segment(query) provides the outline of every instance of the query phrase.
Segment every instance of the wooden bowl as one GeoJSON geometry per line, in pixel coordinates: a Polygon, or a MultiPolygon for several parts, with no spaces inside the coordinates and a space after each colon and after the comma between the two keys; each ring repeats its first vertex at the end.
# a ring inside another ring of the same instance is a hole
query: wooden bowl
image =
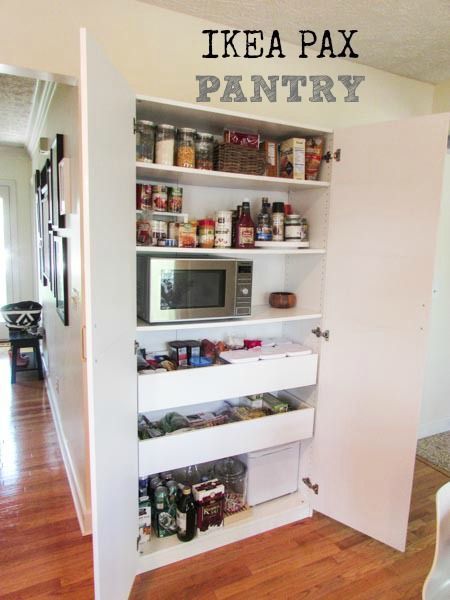
{"type": "Polygon", "coordinates": [[[277,308],[292,308],[296,306],[297,300],[295,293],[285,292],[272,292],[269,297],[269,303],[272,307],[277,308]]]}

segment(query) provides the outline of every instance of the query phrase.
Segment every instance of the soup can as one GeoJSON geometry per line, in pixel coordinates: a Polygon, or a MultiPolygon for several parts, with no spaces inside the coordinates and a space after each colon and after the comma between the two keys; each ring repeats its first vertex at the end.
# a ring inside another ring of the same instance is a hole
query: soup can
{"type": "Polygon", "coordinates": [[[153,186],[152,191],[152,205],[153,211],[160,212],[167,212],[168,206],[168,195],[167,186],[153,186]]]}
{"type": "Polygon", "coordinates": [[[214,243],[215,247],[220,248],[226,248],[231,247],[232,237],[232,211],[219,211],[216,213],[215,224],[215,236],[214,243]]]}

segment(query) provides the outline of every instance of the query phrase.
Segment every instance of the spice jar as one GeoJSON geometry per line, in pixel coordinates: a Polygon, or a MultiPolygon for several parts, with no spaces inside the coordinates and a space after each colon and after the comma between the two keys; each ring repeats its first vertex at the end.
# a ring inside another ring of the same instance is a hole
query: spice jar
{"type": "Polygon", "coordinates": [[[230,457],[219,461],[214,465],[214,475],[225,485],[225,505],[224,510],[227,515],[238,512],[244,509],[246,504],[247,472],[246,466],[239,460],[235,458],[230,457]]]}
{"type": "Polygon", "coordinates": [[[153,211],[158,212],[167,212],[167,200],[168,202],[167,187],[165,186],[161,186],[153,186],[152,191],[152,207],[153,211]]]}
{"type": "Polygon", "coordinates": [[[284,204],[283,202],[274,202],[272,209],[272,241],[284,241],[284,225],[285,221],[284,204]]]}
{"type": "Polygon", "coordinates": [[[172,213],[181,213],[182,211],[183,189],[179,187],[172,187],[174,188],[169,188],[168,211],[172,213]]]}
{"type": "Polygon", "coordinates": [[[285,241],[292,240],[290,241],[297,240],[301,240],[301,219],[300,215],[294,214],[285,215],[285,241]]]}
{"type": "Polygon", "coordinates": [[[140,120],[136,120],[136,160],[146,162],[154,163],[155,130],[155,126],[152,121],[140,120]]]}
{"type": "Polygon", "coordinates": [[[180,167],[191,168],[195,168],[195,129],[187,128],[181,128],[178,130],[177,147],[177,156],[176,165],[180,167]]]}
{"type": "Polygon", "coordinates": [[[226,248],[231,247],[232,237],[232,211],[219,211],[216,213],[215,226],[215,247],[220,248],[226,248]]]}
{"type": "Polygon", "coordinates": [[[173,165],[175,144],[175,127],[168,124],[157,125],[155,151],[155,161],[156,163],[170,166],[173,165]]]}
{"type": "Polygon", "coordinates": [[[202,248],[213,248],[215,239],[215,223],[213,219],[203,219],[198,221],[199,231],[199,246],[202,248]]]}
{"type": "Polygon", "coordinates": [[[198,132],[196,137],[195,146],[195,165],[197,169],[213,170],[214,137],[212,134],[198,132]]]}

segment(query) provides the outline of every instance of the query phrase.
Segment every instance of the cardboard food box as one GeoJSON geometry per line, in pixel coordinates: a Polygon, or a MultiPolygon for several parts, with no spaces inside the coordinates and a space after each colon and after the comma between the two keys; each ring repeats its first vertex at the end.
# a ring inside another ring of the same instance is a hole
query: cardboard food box
{"type": "Polygon", "coordinates": [[[280,177],[302,180],[305,180],[305,160],[306,140],[303,138],[290,138],[290,139],[283,141],[280,146],[280,177]]]}
{"type": "Polygon", "coordinates": [[[236,145],[245,146],[257,149],[259,148],[260,140],[259,134],[249,133],[230,130],[225,129],[224,132],[224,142],[229,143],[236,145]]]}
{"type": "Polygon", "coordinates": [[[138,520],[139,528],[139,552],[142,553],[144,552],[146,544],[150,543],[151,535],[151,506],[149,500],[139,502],[139,516],[138,520]]]}
{"type": "Polygon", "coordinates": [[[197,519],[198,535],[201,536],[224,526],[224,513],[225,491],[224,485],[217,479],[213,479],[193,486],[193,494],[197,511],[197,519]]]}

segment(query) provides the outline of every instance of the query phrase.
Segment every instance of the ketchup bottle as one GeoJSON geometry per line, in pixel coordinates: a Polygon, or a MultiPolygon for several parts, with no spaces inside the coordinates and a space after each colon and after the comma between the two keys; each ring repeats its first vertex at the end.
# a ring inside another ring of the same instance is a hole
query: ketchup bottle
{"type": "Polygon", "coordinates": [[[250,204],[247,200],[242,203],[242,211],[239,219],[237,223],[236,234],[236,248],[253,248],[255,245],[255,226],[250,214],[250,204]]]}

